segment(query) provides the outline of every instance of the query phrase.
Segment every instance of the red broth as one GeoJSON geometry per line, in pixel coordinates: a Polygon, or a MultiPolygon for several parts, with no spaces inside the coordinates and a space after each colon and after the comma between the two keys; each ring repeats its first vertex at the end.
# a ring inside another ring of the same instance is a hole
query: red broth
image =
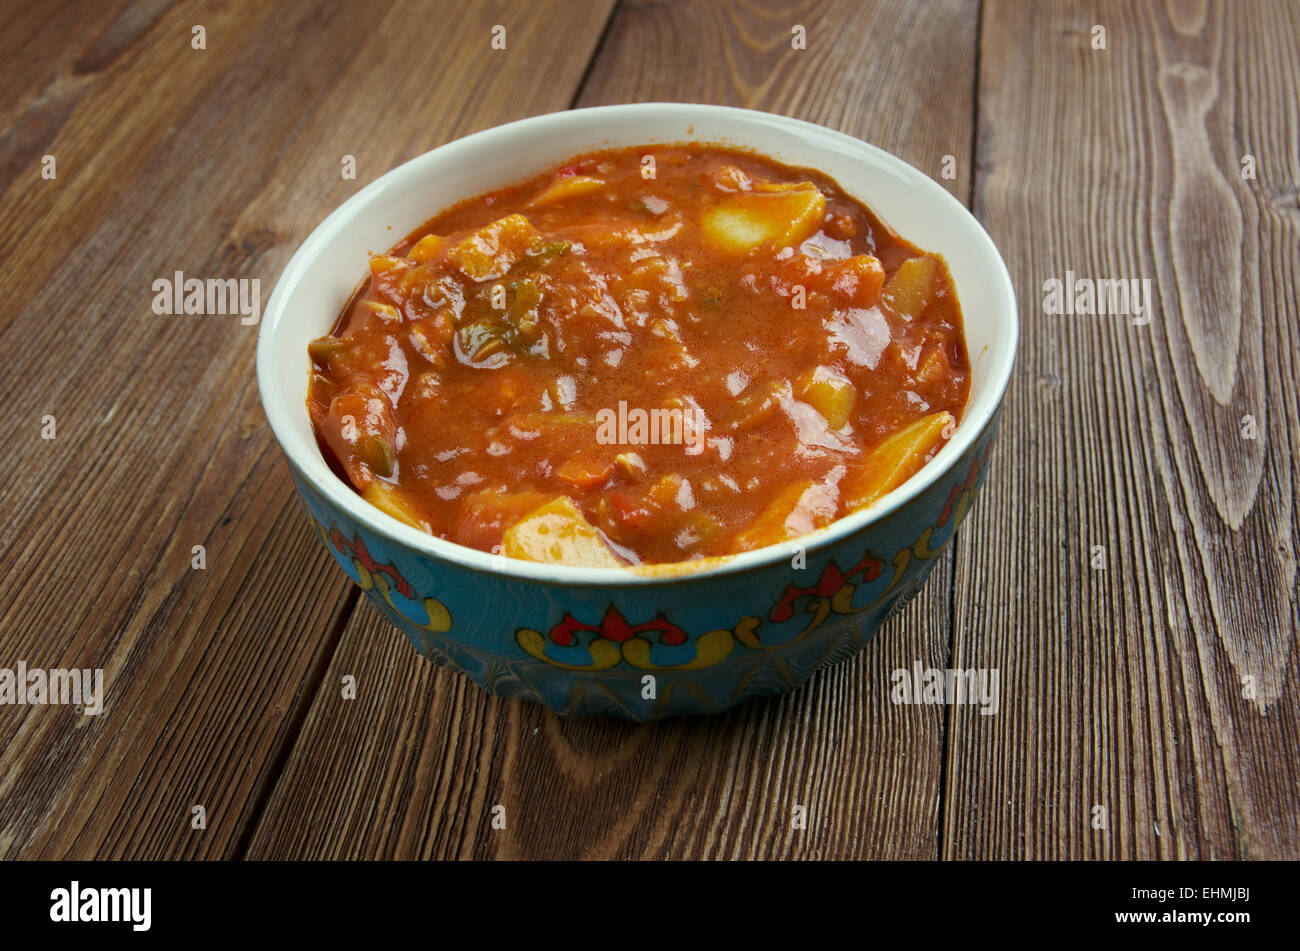
{"type": "Polygon", "coordinates": [[[666,563],[735,553],[798,537],[872,502],[914,474],[950,436],[967,402],[970,371],[960,308],[946,264],[901,239],[826,176],[747,152],[700,144],[631,148],[583,155],[520,184],[464,201],[434,218],[387,253],[373,256],[369,274],[328,335],[313,342],[308,409],[325,456],[361,495],[400,520],[455,543],[535,561],[601,566],[666,563]]]}

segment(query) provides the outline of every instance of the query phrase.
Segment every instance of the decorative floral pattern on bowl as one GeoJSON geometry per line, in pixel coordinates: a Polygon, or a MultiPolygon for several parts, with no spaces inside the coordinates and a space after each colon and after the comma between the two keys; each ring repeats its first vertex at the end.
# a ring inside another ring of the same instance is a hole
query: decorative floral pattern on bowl
{"type": "Polygon", "coordinates": [[[295,474],[295,482],[320,539],[347,573],[428,659],[465,674],[481,687],[502,696],[532,700],[570,715],[613,715],[641,721],[724,710],[748,698],[796,689],[819,668],[846,658],[864,646],[895,607],[915,595],[968,510],[987,469],[996,419],[952,473],[904,508],[840,541],[801,549],[792,541],[789,559],[742,573],[675,577],[670,583],[630,585],[626,588],[563,588],[438,561],[373,534],[328,504],[295,474]]]}

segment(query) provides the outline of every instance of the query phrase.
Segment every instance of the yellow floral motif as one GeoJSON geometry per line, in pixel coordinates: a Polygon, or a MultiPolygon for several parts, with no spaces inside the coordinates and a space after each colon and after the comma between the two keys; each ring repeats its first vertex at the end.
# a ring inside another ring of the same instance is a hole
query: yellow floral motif
{"type": "Polygon", "coordinates": [[[560,662],[549,657],[545,651],[545,638],[538,631],[521,627],[516,633],[516,640],[525,651],[537,659],[560,668],[573,671],[599,671],[608,669],[618,664],[622,656],[620,647],[611,641],[603,639],[594,640],[587,646],[592,659],[592,664],[577,665],[560,662]]]}
{"type": "MultiPolygon", "coordinates": [[[[351,562],[358,576],[358,584],[363,591],[377,590],[391,609],[417,627],[436,633],[446,633],[452,628],[452,619],[450,613],[442,602],[432,597],[421,599],[428,620],[422,622],[409,617],[400,610],[394,602],[391,589],[394,583],[411,590],[394,565],[381,565],[374,561],[359,537],[350,542],[337,530],[329,533],[308,511],[308,518],[327,548],[332,548],[351,562]]],[[[412,592],[411,600],[417,600],[412,592]]]]}
{"type": "Polygon", "coordinates": [[[452,622],[450,613],[442,602],[432,597],[424,598],[423,604],[428,620],[422,623],[402,613],[394,603],[389,582],[383,574],[371,575],[355,558],[352,563],[357,567],[359,576],[362,580],[360,585],[363,590],[377,589],[391,609],[417,626],[435,633],[445,633],[451,630],[452,622]]]}
{"type": "Polygon", "coordinates": [[[713,630],[699,637],[696,642],[697,654],[691,662],[675,665],[659,665],[650,660],[651,643],[643,638],[633,638],[623,643],[621,649],[622,658],[635,667],[645,670],[697,670],[711,666],[719,662],[732,652],[734,645],[732,632],[727,630],[713,630]]]}

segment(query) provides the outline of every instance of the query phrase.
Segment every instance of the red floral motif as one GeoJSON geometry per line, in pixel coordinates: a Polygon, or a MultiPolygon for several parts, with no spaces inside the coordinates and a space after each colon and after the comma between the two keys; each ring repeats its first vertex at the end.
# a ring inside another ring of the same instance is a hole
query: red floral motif
{"type": "Polygon", "coordinates": [[[778,624],[793,617],[795,605],[800,598],[811,595],[822,598],[829,598],[833,596],[856,575],[861,572],[863,584],[878,579],[885,563],[868,553],[847,573],[841,571],[834,560],[828,563],[817,582],[814,586],[806,588],[787,587],[786,592],[771,612],[771,619],[778,624]]]}
{"type": "Polygon", "coordinates": [[[683,630],[670,622],[660,613],[653,620],[632,626],[612,604],[606,611],[599,625],[595,626],[586,624],[575,619],[571,613],[566,612],[561,621],[551,628],[549,635],[553,642],[562,646],[572,646],[575,642],[575,633],[581,631],[591,632],[616,643],[622,643],[643,632],[660,632],[660,642],[672,646],[684,644],[688,637],[683,630]]]}
{"type": "Polygon", "coordinates": [[[963,493],[973,490],[978,480],[980,471],[984,468],[989,458],[992,448],[991,440],[979,455],[972,459],[971,466],[965,479],[953,488],[936,524],[937,528],[945,525],[951,516],[956,503],[963,493]]]}
{"type": "Polygon", "coordinates": [[[393,587],[404,597],[413,600],[414,594],[412,588],[396,569],[391,565],[377,563],[370,554],[359,535],[350,542],[337,528],[330,531],[330,541],[341,554],[354,558],[372,575],[379,573],[386,575],[391,579],[393,587]]]}

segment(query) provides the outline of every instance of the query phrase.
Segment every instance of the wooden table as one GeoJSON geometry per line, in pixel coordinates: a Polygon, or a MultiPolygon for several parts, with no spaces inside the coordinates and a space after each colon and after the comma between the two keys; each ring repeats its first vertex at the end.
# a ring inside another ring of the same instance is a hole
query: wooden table
{"type": "Polygon", "coordinates": [[[104,667],[107,699],[99,717],[68,706],[0,706],[0,857],[522,857],[1211,858],[1300,857],[1300,752],[1296,580],[1300,237],[1300,3],[750,2],[271,3],[5,3],[0,14],[0,271],[5,289],[0,307],[0,666],[104,667]],[[974,210],[1004,254],[1021,299],[1022,343],[987,489],[923,593],[865,652],[790,696],[747,704],[725,716],[648,727],[559,718],[535,706],[500,701],[422,660],[333,565],[304,520],[254,388],[255,329],[231,318],[155,315],[151,282],[174,274],[259,278],[267,293],[298,242],[339,202],[390,167],[453,138],[515,118],[572,107],[645,100],[724,102],[798,116],[865,138],[926,171],[974,210]],[[891,704],[890,672],[919,660],[926,666],[998,668],[1002,710],[891,704]],[[1047,315],[1043,282],[1067,275],[1152,280],[1153,320],[1047,315]],[[807,829],[791,828],[794,804],[808,809],[807,829]],[[507,806],[507,828],[491,828],[495,804],[507,806]],[[506,26],[506,50],[492,49],[493,26],[506,26]],[[357,700],[342,699],[344,676],[356,677],[357,700]]]}

